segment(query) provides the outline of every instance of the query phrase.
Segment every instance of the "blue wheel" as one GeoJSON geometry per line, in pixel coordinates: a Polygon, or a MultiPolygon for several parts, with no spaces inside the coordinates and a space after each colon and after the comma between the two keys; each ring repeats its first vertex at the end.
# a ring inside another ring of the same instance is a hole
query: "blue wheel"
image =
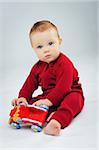
{"type": "Polygon", "coordinates": [[[34,132],[41,132],[42,130],[42,128],[36,125],[32,125],[31,128],[34,132]]]}
{"type": "Polygon", "coordinates": [[[43,109],[47,110],[50,108],[48,106],[42,104],[41,106],[40,104],[40,108],[45,108],[43,109]]]}
{"type": "Polygon", "coordinates": [[[17,123],[22,124],[23,123],[21,118],[17,118],[16,121],[17,123]]]}
{"type": "Polygon", "coordinates": [[[12,123],[10,124],[12,128],[20,129],[21,128],[19,124],[15,123],[12,123]]]}

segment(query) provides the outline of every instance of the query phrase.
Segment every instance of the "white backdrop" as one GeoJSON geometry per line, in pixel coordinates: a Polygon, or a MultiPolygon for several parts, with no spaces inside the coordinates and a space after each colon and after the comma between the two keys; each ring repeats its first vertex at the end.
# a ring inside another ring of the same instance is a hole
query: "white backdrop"
{"type": "MultiPolygon", "coordinates": [[[[0,115],[0,147],[9,149],[10,148],[18,148],[23,146],[25,148],[31,147],[32,148],[36,148],[37,146],[41,149],[48,148],[48,147],[55,148],[58,146],[59,149],[66,148],[72,148],[71,150],[83,148],[89,150],[89,148],[93,148],[93,150],[96,146],[97,122],[97,111],[96,106],[97,92],[97,58],[98,60],[97,53],[97,2],[93,1],[77,0],[75,1],[71,0],[68,2],[56,2],[48,3],[43,2],[33,3],[26,2],[20,3],[11,3],[13,2],[5,3],[0,3],[0,115]],[[20,132],[16,132],[15,130],[11,130],[8,126],[7,120],[8,120],[9,111],[11,107],[10,103],[12,98],[16,97],[33,64],[38,60],[32,48],[31,47],[28,34],[31,27],[36,21],[43,20],[41,19],[46,19],[52,21],[58,28],[63,41],[60,50],[67,54],[74,63],[76,67],[79,71],[80,79],[84,90],[85,100],[86,104],[83,111],[79,117],[71,125],[62,132],[62,136],[54,138],[45,136],[41,133],[42,134],[34,134],[27,130],[20,130],[20,132]],[[18,136],[16,141],[17,134],[18,136]],[[40,143],[40,145],[37,144],[40,143]]],[[[6,1],[8,0],[3,0],[3,2],[6,1]]]]}

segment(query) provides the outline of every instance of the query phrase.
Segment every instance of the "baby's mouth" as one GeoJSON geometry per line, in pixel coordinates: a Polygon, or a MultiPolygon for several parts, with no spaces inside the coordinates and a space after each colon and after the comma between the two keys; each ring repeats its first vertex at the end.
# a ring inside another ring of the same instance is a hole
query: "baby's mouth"
{"type": "Polygon", "coordinates": [[[47,58],[52,56],[48,54],[49,55],[44,56],[47,58]]]}

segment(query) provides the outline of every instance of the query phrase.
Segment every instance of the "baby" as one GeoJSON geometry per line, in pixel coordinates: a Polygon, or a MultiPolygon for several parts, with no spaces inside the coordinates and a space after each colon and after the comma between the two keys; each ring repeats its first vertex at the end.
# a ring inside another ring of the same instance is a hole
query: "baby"
{"type": "Polygon", "coordinates": [[[46,20],[41,20],[43,21],[36,22],[31,29],[29,35],[31,44],[39,60],[33,66],[28,76],[19,93],[18,98],[13,99],[12,101],[12,105],[19,105],[21,101],[21,103],[29,104],[38,106],[42,104],[49,106],[49,113],[47,119],[47,124],[45,128],[44,129],[44,133],[46,134],[53,135],[55,136],[60,134],[61,129],[62,129],[68,126],[75,117],[76,116],[80,113],[84,105],[84,100],[83,91],[80,83],[79,82],[78,72],[71,61],[66,55],[59,51],[59,47],[62,41],[58,32],[58,30],[56,26],[52,23],[51,22],[46,20]],[[37,86],[41,86],[42,90],[42,94],[39,95],[35,97],[32,97],[33,92],[39,87],[37,86]]]}

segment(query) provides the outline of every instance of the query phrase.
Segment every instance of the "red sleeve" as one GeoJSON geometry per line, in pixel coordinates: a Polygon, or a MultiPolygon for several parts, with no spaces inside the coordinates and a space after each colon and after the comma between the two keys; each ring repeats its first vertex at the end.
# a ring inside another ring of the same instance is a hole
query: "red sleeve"
{"type": "Polygon", "coordinates": [[[61,62],[61,64],[59,64],[56,72],[56,85],[54,89],[48,94],[46,98],[47,98],[52,102],[54,106],[58,106],[59,105],[66,94],[71,91],[72,81],[73,83],[73,67],[72,63],[68,62],[61,62]]]}
{"type": "Polygon", "coordinates": [[[19,94],[18,98],[23,97],[27,99],[28,100],[30,100],[32,97],[33,92],[38,88],[38,82],[36,72],[37,72],[37,68],[36,63],[32,68],[29,75],[28,76],[21,89],[19,92],[19,94]]]}

